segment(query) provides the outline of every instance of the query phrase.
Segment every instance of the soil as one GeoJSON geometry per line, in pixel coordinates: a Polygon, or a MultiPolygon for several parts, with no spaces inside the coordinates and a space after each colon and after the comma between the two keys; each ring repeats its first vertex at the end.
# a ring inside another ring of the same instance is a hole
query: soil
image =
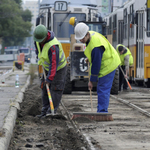
{"type": "MultiPolygon", "coordinates": [[[[41,113],[42,102],[41,99],[41,92],[39,80],[38,78],[34,80],[33,84],[29,86],[29,87],[24,94],[24,98],[22,103],[20,104],[20,108],[21,108],[18,112],[18,116],[16,122],[15,128],[14,129],[13,136],[10,142],[10,146],[9,146],[8,150],[88,150],[88,143],[85,141],[83,136],[78,133],[77,132],[73,127],[68,127],[67,124],[68,121],[66,117],[62,117],[54,118],[50,117],[41,119],[39,119],[35,116],[41,113]]],[[[58,113],[59,115],[60,111],[58,108],[58,113]]],[[[61,113],[60,116],[62,116],[61,113]]]]}

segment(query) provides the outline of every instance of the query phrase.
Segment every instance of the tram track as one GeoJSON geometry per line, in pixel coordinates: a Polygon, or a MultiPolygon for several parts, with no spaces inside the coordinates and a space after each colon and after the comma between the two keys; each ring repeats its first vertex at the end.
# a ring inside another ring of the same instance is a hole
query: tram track
{"type": "Polygon", "coordinates": [[[115,95],[111,95],[111,97],[135,109],[149,117],[150,117],[150,94],[147,94],[149,91],[149,89],[145,90],[147,89],[143,89],[142,88],[143,92],[139,92],[139,88],[138,90],[134,90],[129,92],[129,93],[124,92],[121,94],[114,96],[115,95]],[[147,90],[147,93],[146,92],[147,90]]]}
{"type": "MultiPolygon", "coordinates": [[[[110,98],[109,112],[111,112],[113,116],[114,121],[106,121],[100,122],[92,121],[86,118],[77,118],[74,122],[79,129],[82,134],[92,141],[96,142],[92,142],[94,149],[98,150],[100,149],[113,150],[113,149],[117,150],[124,149],[122,150],[131,149],[148,149],[150,146],[150,127],[149,123],[150,119],[150,104],[149,93],[148,95],[149,89],[135,89],[128,92],[122,92],[117,95],[111,95],[110,98]]],[[[91,112],[91,108],[90,97],[89,92],[74,92],[70,95],[63,95],[62,101],[70,115],[73,115],[73,112],[91,112]]],[[[92,92],[93,112],[96,112],[97,108],[97,96],[96,92],[92,92]]]]}
{"type": "MultiPolygon", "coordinates": [[[[122,102],[116,99],[123,99],[138,106],[143,106],[140,108],[144,109],[147,105],[146,111],[150,112],[148,107],[149,100],[148,89],[142,91],[138,90],[126,92],[122,92],[117,95],[113,95],[115,98],[111,96],[110,99],[109,112],[111,112],[114,120],[112,121],[103,121],[99,122],[91,120],[87,118],[77,118],[72,121],[73,112],[92,112],[91,105],[90,92],[86,91],[73,91],[72,94],[67,95],[63,94],[61,104],[58,110],[58,116],[65,116],[67,119],[61,119],[64,117],[57,118],[53,118],[49,117],[47,118],[39,119],[35,117],[41,110],[41,97],[37,94],[41,90],[37,84],[40,80],[36,80],[32,86],[26,91],[24,99],[21,105],[21,111],[18,112],[18,116],[16,125],[14,131],[14,136],[11,140],[10,149],[24,148],[27,144],[31,144],[34,149],[37,144],[42,141],[43,147],[52,147],[56,149],[63,149],[62,146],[72,150],[76,149],[87,150],[132,150],[136,149],[143,150],[148,150],[150,146],[150,123],[150,117],[143,114],[135,108],[130,107],[122,102]],[[26,139],[35,139],[30,143],[28,143],[26,139]],[[15,145],[13,141],[17,141],[15,145]],[[143,102],[143,104],[139,102],[143,102]]],[[[96,92],[92,92],[93,112],[96,112],[97,108],[97,96],[96,92]]]]}

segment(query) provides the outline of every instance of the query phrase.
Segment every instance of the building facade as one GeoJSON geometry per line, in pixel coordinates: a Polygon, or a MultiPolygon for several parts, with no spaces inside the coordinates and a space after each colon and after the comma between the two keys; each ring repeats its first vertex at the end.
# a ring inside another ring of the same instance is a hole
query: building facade
{"type": "Polygon", "coordinates": [[[121,6],[127,1],[129,0],[97,0],[98,9],[101,16],[103,17],[108,15],[108,14],[116,9],[121,6]]]}
{"type": "MultiPolygon", "coordinates": [[[[32,26],[31,35],[33,35],[33,32],[36,26],[36,18],[38,17],[39,9],[39,1],[38,0],[36,1],[28,1],[26,0],[22,5],[23,10],[26,10],[27,9],[31,11],[32,15],[32,21],[31,19],[32,26]]],[[[27,37],[25,42],[24,45],[26,47],[31,47],[29,48],[34,49],[34,45],[33,36],[29,37],[27,37]]]]}

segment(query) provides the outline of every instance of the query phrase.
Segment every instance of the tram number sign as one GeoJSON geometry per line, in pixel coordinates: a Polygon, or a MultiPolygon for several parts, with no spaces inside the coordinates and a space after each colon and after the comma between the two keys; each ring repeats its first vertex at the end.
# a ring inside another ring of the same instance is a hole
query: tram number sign
{"type": "Polygon", "coordinates": [[[63,1],[56,1],[54,4],[55,11],[67,11],[67,2],[63,1]]]}

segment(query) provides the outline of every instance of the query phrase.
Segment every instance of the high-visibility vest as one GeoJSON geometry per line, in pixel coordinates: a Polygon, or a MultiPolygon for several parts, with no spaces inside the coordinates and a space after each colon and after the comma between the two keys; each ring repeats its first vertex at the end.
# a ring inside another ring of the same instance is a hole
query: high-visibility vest
{"type": "Polygon", "coordinates": [[[61,43],[54,37],[54,39],[45,44],[42,50],[42,53],[40,47],[39,42],[36,42],[37,47],[38,51],[38,57],[39,59],[38,63],[39,65],[43,65],[46,70],[49,71],[49,66],[51,62],[49,61],[48,52],[51,46],[52,47],[54,45],[58,45],[59,47],[59,63],[57,69],[57,71],[66,66],[66,62],[67,64],[65,56],[61,43]]]}
{"type": "Polygon", "coordinates": [[[133,57],[129,49],[123,45],[122,44],[118,44],[120,45],[117,45],[117,49],[116,49],[120,57],[121,63],[121,65],[125,66],[124,59],[125,56],[129,55],[129,65],[132,65],[133,63],[133,57]],[[121,54],[121,56],[118,49],[119,46],[122,46],[126,48],[127,50],[127,52],[125,54],[121,54]]]}
{"type": "MultiPolygon", "coordinates": [[[[90,63],[90,69],[92,65],[91,58],[92,50],[96,47],[98,47],[102,46],[106,49],[105,50],[103,53],[102,59],[101,61],[101,65],[98,77],[99,77],[99,78],[104,76],[110,73],[116,69],[120,64],[121,63],[118,53],[117,55],[117,51],[114,48],[108,41],[104,36],[98,33],[93,31],[89,31],[91,37],[90,41],[85,50],[84,53],[88,59],[90,63]]],[[[91,71],[90,72],[91,74],[91,71]]]]}

